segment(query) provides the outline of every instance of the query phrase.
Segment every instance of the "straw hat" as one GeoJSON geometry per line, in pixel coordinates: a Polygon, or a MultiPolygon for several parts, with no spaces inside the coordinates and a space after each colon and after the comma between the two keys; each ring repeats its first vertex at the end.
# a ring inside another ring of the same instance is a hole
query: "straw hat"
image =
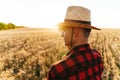
{"type": "Polygon", "coordinates": [[[58,24],[60,30],[61,29],[72,27],[74,28],[75,27],[84,28],[91,29],[102,30],[93,26],[91,26],[90,11],[89,9],[79,6],[71,6],[69,7],[68,7],[64,21],[64,22],[58,24]]]}

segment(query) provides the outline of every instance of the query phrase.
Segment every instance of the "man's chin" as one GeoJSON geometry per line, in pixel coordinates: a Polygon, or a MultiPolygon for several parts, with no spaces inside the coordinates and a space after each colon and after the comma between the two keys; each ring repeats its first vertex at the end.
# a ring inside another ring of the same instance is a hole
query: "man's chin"
{"type": "Polygon", "coordinates": [[[71,50],[71,46],[67,44],[65,44],[66,47],[70,50],[71,50]]]}

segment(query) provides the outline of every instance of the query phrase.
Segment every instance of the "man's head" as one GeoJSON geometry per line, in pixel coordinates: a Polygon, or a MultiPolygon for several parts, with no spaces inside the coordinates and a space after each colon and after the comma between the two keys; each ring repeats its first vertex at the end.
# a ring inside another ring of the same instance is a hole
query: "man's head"
{"type": "Polygon", "coordinates": [[[90,10],[86,8],[79,6],[71,6],[69,7],[68,7],[64,21],[64,22],[58,24],[59,28],[59,29],[63,31],[62,36],[63,36],[65,41],[65,45],[69,47],[69,48],[76,47],[74,46],[79,45],[84,44],[88,42],[88,38],[90,34],[92,28],[93,29],[100,30],[100,29],[93,26],[91,26],[90,15],[90,10]]]}
{"type": "Polygon", "coordinates": [[[91,29],[87,29],[77,28],[67,28],[63,30],[62,29],[62,34],[61,35],[64,39],[65,45],[70,49],[78,45],[87,44],[88,43],[88,39],[91,31],[91,29]]]}

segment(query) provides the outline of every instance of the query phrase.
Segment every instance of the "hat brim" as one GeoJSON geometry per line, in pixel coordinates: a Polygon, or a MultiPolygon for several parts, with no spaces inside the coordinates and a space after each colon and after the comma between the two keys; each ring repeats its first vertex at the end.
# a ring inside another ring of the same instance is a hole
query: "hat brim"
{"type": "Polygon", "coordinates": [[[59,23],[58,26],[60,30],[64,29],[65,28],[82,28],[89,29],[102,30],[99,28],[97,28],[93,26],[86,24],[79,23],[69,22],[61,22],[63,23],[59,23]]]}

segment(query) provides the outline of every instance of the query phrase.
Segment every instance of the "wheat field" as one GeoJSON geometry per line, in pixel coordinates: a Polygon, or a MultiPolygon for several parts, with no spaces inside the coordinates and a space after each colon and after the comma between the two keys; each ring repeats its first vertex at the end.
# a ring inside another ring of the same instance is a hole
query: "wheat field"
{"type": "MultiPolygon", "coordinates": [[[[53,29],[55,30],[50,29],[52,30],[44,29],[25,28],[21,29],[7,30],[0,31],[0,80],[45,80],[47,76],[49,70],[52,64],[61,59],[62,59],[62,56],[67,52],[68,52],[67,48],[64,46],[64,42],[62,38],[60,36],[60,31],[53,29]]],[[[96,49],[97,50],[101,53],[102,59],[104,63],[105,69],[102,77],[103,79],[104,80],[120,80],[120,30],[118,29],[104,29],[100,31],[92,31],[91,36],[90,34],[89,42],[92,48],[96,49]]]]}

